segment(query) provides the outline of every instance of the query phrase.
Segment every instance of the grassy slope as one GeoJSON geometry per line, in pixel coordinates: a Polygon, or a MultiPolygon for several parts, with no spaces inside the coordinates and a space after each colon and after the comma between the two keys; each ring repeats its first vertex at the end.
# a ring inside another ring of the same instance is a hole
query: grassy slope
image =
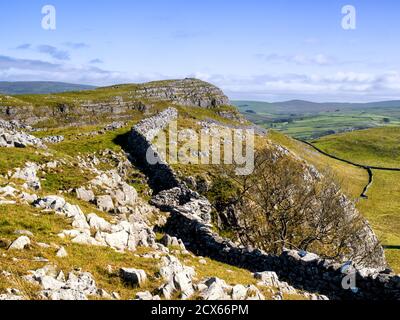
{"type": "Polygon", "coordinates": [[[288,137],[275,131],[270,131],[268,138],[276,143],[284,146],[292,151],[298,156],[314,166],[321,171],[331,171],[342,186],[347,195],[354,199],[359,197],[365,185],[368,181],[368,175],[365,170],[355,167],[327,157],[319,153],[309,146],[288,137]]]}
{"type": "Polygon", "coordinates": [[[345,158],[361,164],[373,166],[400,167],[400,127],[394,128],[378,128],[366,130],[356,131],[350,133],[328,136],[315,141],[316,145],[325,151],[331,154],[345,158]]]}
{"type": "MultiPolygon", "coordinates": [[[[400,128],[378,128],[360,131],[326,137],[316,141],[315,144],[322,149],[337,156],[360,163],[368,165],[390,167],[400,167],[400,128]]],[[[374,182],[368,192],[369,199],[360,201],[358,205],[359,209],[368,219],[379,236],[384,245],[391,246],[400,246],[400,172],[391,172],[374,170],[374,182]]],[[[391,249],[386,251],[388,259],[392,264],[396,271],[400,272],[400,251],[395,249],[391,249]]]]}

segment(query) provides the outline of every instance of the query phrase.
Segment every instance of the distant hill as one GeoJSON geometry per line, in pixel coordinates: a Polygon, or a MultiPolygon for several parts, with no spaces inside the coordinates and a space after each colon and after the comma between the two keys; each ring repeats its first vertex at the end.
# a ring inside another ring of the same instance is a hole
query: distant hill
{"type": "Polygon", "coordinates": [[[294,113],[298,113],[302,114],[307,113],[329,112],[372,109],[379,108],[400,108],[400,101],[387,101],[367,103],[318,103],[301,100],[290,100],[292,101],[276,102],[272,103],[255,101],[233,101],[231,102],[241,110],[239,111],[245,112],[249,110],[259,113],[289,114],[294,113]]]}
{"type": "Polygon", "coordinates": [[[88,85],[72,84],[68,83],[56,82],[45,82],[41,81],[23,82],[6,82],[0,81],[0,94],[14,95],[25,94],[42,94],[59,93],[73,91],[90,90],[96,88],[96,87],[88,85]]]}

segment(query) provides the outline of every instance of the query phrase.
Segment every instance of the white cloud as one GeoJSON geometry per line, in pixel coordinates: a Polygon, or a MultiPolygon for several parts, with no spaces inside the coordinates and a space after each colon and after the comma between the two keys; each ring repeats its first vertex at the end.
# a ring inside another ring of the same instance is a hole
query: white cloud
{"type": "Polygon", "coordinates": [[[53,63],[41,60],[23,59],[0,55],[0,79],[9,81],[28,80],[58,81],[98,85],[108,85],[120,83],[142,82],[163,79],[194,77],[210,82],[220,87],[233,99],[273,100],[304,99],[318,101],[370,101],[394,99],[400,99],[400,73],[396,70],[390,70],[382,72],[357,72],[350,70],[345,70],[332,73],[324,72],[307,74],[303,73],[269,74],[247,75],[249,76],[216,74],[201,72],[195,72],[191,74],[173,74],[167,75],[159,73],[129,73],[102,69],[90,64],[84,65],[74,65],[67,63],[53,63]]]}
{"type": "Polygon", "coordinates": [[[261,60],[272,63],[281,63],[301,65],[312,65],[325,66],[334,64],[337,61],[333,58],[321,53],[313,55],[306,55],[302,54],[290,55],[270,54],[266,55],[267,54],[257,54],[256,57],[261,60]]]}
{"type": "Polygon", "coordinates": [[[299,99],[305,99],[317,101],[371,101],[393,99],[400,99],[400,73],[396,71],[390,71],[377,74],[371,73],[361,73],[349,71],[343,71],[330,74],[285,74],[244,76],[234,76],[208,75],[204,79],[198,74],[203,80],[209,81],[221,87],[234,99],[265,99],[276,100],[299,99]]]}

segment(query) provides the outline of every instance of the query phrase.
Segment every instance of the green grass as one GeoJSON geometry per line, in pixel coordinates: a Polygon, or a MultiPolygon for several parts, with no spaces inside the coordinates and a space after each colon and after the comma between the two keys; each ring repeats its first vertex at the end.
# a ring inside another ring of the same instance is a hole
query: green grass
{"type": "Polygon", "coordinates": [[[395,167],[400,167],[400,127],[393,128],[377,128],[366,130],[356,131],[348,133],[335,135],[324,137],[314,142],[316,146],[329,153],[352,161],[361,164],[372,166],[395,167]]]}
{"type": "Polygon", "coordinates": [[[400,172],[391,172],[374,170],[374,181],[368,192],[368,200],[361,200],[358,207],[366,216],[372,225],[384,245],[400,246],[400,182],[400,172]]]}
{"type": "Polygon", "coordinates": [[[0,174],[6,174],[10,169],[20,167],[24,167],[25,163],[29,161],[39,163],[43,163],[49,160],[49,157],[45,155],[43,151],[31,148],[17,149],[19,148],[0,148],[0,174]]]}
{"type": "Polygon", "coordinates": [[[330,171],[341,185],[345,193],[351,198],[358,199],[368,181],[368,174],[364,169],[358,168],[330,158],[323,155],[311,147],[301,142],[295,140],[276,131],[270,131],[268,138],[272,140],[273,142],[286,147],[298,156],[306,161],[310,164],[313,165],[322,172],[326,171],[330,171]]]}
{"type": "MultiPolygon", "coordinates": [[[[365,130],[330,136],[322,138],[314,142],[318,147],[327,152],[347,160],[366,165],[388,167],[400,167],[400,128],[376,128],[365,130]]],[[[367,194],[369,198],[358,202],[358,209],[367,217],[382,243],[387,246],[400,247],[400,172],[373,170],[374,177],[374,181],[367,194]]],[[[387,258],[394,270],[400,273],[400,249],[386,250],[387,258]]],[[[353,178],[350,174],[348,179],[352,180],[353,178]]]]}
{"type": "Polygon", "coordinates": [[[88,171],[78,168],[79,167],[62,166],[49,173],[45,174],[45,179],[42,183],[42,187],[44,191],[49,192],[67,191],[71,189],[79,188],[87,183],[91,179],[95,178],[95,175],[88,171]]]}

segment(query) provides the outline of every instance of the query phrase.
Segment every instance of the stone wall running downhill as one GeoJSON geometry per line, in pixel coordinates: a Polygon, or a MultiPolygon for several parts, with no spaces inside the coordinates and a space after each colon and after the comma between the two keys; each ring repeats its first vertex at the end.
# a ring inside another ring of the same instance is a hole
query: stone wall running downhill
{"type": "Polygon", "coordinates": [[[171,189],[181,185],[175,173],[169,165],[162,159],[157,150],[152,144],[152,140],[156,137],[158,133],[166,128],[170,122],[177,119],[178,115],[177,109],[169,108],[153,117],[148,118],[141,121],[133,128],[128,140],[130,151],[136,163],[149,178],[149,184],[155,192],[171,189]],[[149,157],[153,160],[153,164],[149,163],[149,157]]]}
{"type": "Polygon", "coordinates": [[[322,259],[314,254],[287,250],[280,256],[270,255],[257,249],[239,246],[212,231],[211,218],[211,205],[209,201],[187,187],[184,183],[180,182],[172,168],[164,161],[150,166],[146,161],[146,155],[150,149],[158,158],[157,152],[151,141],[160,131],[165,129],[169,122],[177,118],[176,109],[170,108],[161,113],[143,121],[133,128],[129,140],[130,148],[132,155],[141,165],[144,172],[148,175],[151,185],[155,186],[156,195],[150,202],[163,211],[171,212],[165,228],[167,233],[182,239],[190,250],[199,255],[206,256],[216,260],[256,272],[267,271],[275,271],[281,279],[300,289],[326,295],[332,299],[357,300],[365,299],[378,300],[400,300],[400,277],[395,275],[368,269],[356,270],[353,265],[342,265],[329,260],[322,259]],[[353,274],[355,277],[357,290],[343,289],[342,282],[345,277],[353,274]]]}

